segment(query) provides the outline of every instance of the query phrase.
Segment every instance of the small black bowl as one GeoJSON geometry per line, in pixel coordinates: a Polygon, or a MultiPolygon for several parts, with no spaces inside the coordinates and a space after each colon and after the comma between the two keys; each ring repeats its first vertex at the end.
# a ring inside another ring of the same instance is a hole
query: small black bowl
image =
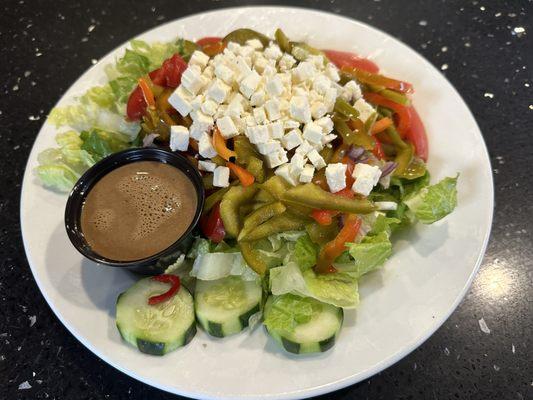
{"type": "Polygon", "coordinates": [[[204,203],[205,197],[204,189],[201,177],[197,171],[185,157],[163,150],[155,148],[135,148],[116,153],[105,158],[93,166],[81,176],[70,193],[65,210],[65,227],[70,240],[76,249],[87,258],[97,263],[113,267],[117,267],[143,274],[152,275],[161,273],[189,248],[193,240],[195,228],[200,218],[204,203]],[[192,222],[184,234],[166,249],[150,257],[133,261],[122,261],[112,260],[102,256],[93,251],[86,241],[81,228],[81,211],[86,197],[97,181],[116,168],[136,161],[156,161],[171,165],[181,170],[191,181],[195,188],[197,196],[197,208],[192,222]]]}

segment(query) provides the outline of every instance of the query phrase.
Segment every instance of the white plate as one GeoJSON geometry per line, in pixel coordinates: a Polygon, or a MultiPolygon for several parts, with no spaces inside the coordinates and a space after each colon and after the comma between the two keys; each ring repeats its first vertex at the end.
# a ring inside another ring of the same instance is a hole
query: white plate
{"type": "MultiPolygon", "coordinates": [[[[189,345],[162,358],[144,355],[122,343],[114,323],[114,308],[116,296],[132,283],[136,277],[126,272],[100,267],[82,258],[68,241],[63,224],[63,215],[66,197],[44,189],[37,183],[32,173],[39,151],[54,145],[55,130],[49,123],[44,124],[32,150],[24,178],[21,205],[21,220],[25,249],[35,279],[48,303],[61,321],[85,346],[105,361],[134,378],[169,392],[199,398],[235,399],[254,398],[291,399],[318,395],[356,383],[384,369],[408,354],[430,336],[446,319],[464,296],[478,268],[488,240],[493,210],[493,187],[489,158],[479,128],[464,102],[448,81],[428,62],[410,48],[384,33],[359,22],[331,14],[303,9],[272,7],[222,9],[170,22],[138,37],[150,41],[168,41],[178,36],[193,38],[220,36],[238,27],[252,27],[271,36],[279,25],[291,38],[307,41],[316,47],[352,50],[377,62],[385,73],[413,83],[415,88],[414,103],[422,117],[430,138],[429,168],[435,181],[460,171],[458,207],[451,216],[432,226],[418,225],[395,243],[393,256],[383,269],[363,279],[360,284],[361,304],[357,312],[347,312],[344,326],[334,350],[319,355],[303,357],[290,356],[280,351],[261,329],[221,340],[210,339],[201,331],[189,345]]],[[[77,80],[60,101],[59,105],[104,79],[104,66],[124,50],[122,46],[105,57],[77,80]]]]}

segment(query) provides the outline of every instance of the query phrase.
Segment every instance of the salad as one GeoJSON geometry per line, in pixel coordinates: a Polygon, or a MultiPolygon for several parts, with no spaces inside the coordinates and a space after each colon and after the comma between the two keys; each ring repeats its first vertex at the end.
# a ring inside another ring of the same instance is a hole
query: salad
{"type": "Polygon", "coordinates": [[[117,298],[116,323],[123,339],[145,353],[161,355],[186,344],[195,336],[197,324],[212,337],[226,337],[263,323],[269,335],[286,351],[299,354],[327,351],[334,345],[343,323],[343,312],[359,306],[358,281],[362,276],[380,268],[391,255],[394,232],[418,222],[430,224],[443,218],[455,209],[457,175],[431,184],[427,168],[428,142],[423,125],[411,102],[412,84],[381,75],[376,64],[347,52],[316,49],[305,43],[292,41],[278,28],[273,39],[251,29],[238,29],[221,38],[209,37],[193,42],[181,38],[169,43],[147,43],[134,39],[124,55],[106,68],[108,83],[91,88],[71,105],[52,110],[48,120],[61,129],[56,138],[59,147],[42,151],[36,173],[46,187],[68,192],[83,172],[107,155],[131,147],[159,146],[185,155],[201,174],[207,195],[197,238],[189,249],[161,275],[142,279],[117,298]]]}

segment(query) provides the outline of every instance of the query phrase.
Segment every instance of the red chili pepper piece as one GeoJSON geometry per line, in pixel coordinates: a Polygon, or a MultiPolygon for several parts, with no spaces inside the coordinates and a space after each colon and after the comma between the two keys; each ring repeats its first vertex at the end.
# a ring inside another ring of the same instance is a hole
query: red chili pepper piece
{"type": "Polygon", "coordinates": [[[156,276],[152,277],[153,280],[160,282],[166,283],[170,283],[171,285],[170,289],[166,292],[159,295],[153,296],[148,299],[148,305],[155,305],[165,301],[169,299],[177,293],[180,287],[180,279],[178,276],[170,274],[163,274],[156,276]]]}

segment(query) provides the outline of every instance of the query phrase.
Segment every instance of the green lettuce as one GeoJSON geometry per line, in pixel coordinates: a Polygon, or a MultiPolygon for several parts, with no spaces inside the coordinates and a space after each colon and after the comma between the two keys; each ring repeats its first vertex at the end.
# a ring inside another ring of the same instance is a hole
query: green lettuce
{"type": "Polygon", "coordinates": [[[295,243],[293,255],[294,259],[302,270],[305,270],[311,268],[316,264],[318,253],[318,246],[312,242],[308,234],[306,233],[298,238],[295,243]]]}
{"type": "Polygon", "coordinates": [[[274,331],[291,333],[298,325],[307,323],[319,312],[322,306],[319,302],[311,298],[300,297],[292,294],[286,294],[274,298],[265,316],[264,324],[270,329],[274,331]]]}
{"type": "Polygon", "coordinates": [[[457,191],[456,187],[459,174],[453,178],[449,177],[445,178],[436,184],[422,188],[417,191],[406,198],[404,202],[416,218],[421,222],[425,224],[431,224],[443,218],[454,210],[457,204],[457,191]]]}
{"type": "Polygon", "coordinates": [[[392,253],[392,245],[386,232],[382,232],[374,236],[365,236],[360,243],[347,243],[346,246],[349,249],[343,253],[343,257],[337,259],[334,265],[339,271],[345,272],[349,272],[357,278],[382,266],[392,253]]]}

